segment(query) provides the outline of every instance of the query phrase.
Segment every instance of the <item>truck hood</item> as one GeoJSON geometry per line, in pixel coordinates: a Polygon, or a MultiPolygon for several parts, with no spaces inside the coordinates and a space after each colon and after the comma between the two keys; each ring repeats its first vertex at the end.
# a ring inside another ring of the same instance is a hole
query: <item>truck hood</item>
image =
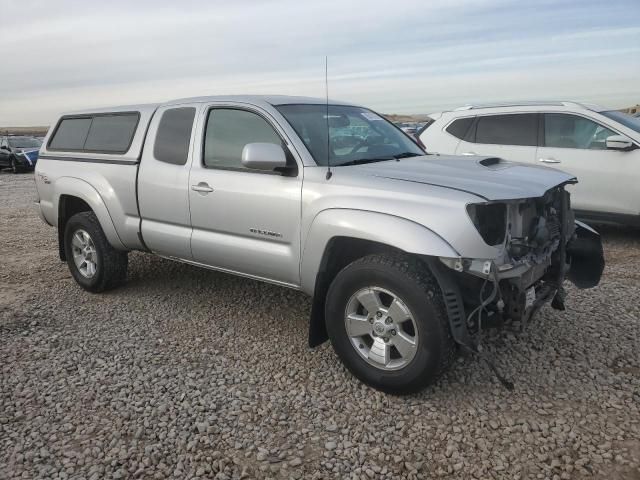
{"type": "Polygon", "coordinates": [[[538,166],[512,162],[494,157],[440,156],[430,155],[394,161],[388,161],[349,167],[379,178],[438,186],[473,194],[487,201],[540,197],[548,190],[561,184],[578,182],[575,177],[559,170],[538,166]]]}

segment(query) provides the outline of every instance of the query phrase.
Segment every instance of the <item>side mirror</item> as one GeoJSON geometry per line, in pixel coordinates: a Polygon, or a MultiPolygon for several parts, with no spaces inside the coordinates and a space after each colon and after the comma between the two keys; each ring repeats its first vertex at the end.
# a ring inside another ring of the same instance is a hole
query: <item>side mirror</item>
{"type": "Polygon", "coordinates": [[[620,150],[625,151],[634,149],[634,144],[630,139],[625,136],[621,135],[613,135],[606,138],[606,148],[613,150],[620,150]]]}
{"type": "Polygon", "coordinates": [[[242,153],[242,163],[245,168],[267,171],[272,171],[279,168],[285,168],[287,165],[285,153],[280,145],[269,143],[251,143],[244,146],[242,153]]]}

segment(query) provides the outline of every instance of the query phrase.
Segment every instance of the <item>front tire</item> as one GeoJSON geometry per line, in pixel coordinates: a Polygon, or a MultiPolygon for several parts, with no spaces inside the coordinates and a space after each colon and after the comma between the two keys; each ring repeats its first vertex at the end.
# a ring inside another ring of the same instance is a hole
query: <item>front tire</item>
{"type": "Polygon", "coordinates": [[[72,275],[77,283],[85,290],[96,293],[115,288],[126,281],[128,262],[128,253],[114,249],[108,241],[101,227],[97,218],[93,212],[81,212],[71,217],[66,224],[64,238],[64,244],[67,262],[72,275]]]}
{"type": "Polygon", "coordinates": [[[437,377],[448,368],[454,358],[455,345],[450,332],[446,310],[440,289],[433,275],[421,262],[409,256],[393,255],[372,255],[356,260],[339,272],[330,286],[326,302],[326,326],[333,348],[347,368],[359,379],[370,386],[388,393],[401,394],[413,393],[434,382],[437,377]]]}

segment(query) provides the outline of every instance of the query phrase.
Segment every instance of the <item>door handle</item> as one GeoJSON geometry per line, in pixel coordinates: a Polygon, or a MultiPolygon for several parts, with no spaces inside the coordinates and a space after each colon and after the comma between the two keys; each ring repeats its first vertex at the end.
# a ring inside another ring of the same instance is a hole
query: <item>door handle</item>
{"type": "Polygon", "coordinates": [[[462,155],[465,156],[473,156],[477,155],[476,152],[463,152],[462,155]]]}
{"type": "Polygon", "coordinates": [[[214,189],[210,187],[207,183],[203,182],[201,182],[196,185],[192,185],[191,188],[194,191],[205,194],[210,193],[214,191],[214,189]]]}
{"type": "Polygon", "coordinates": [[[539,161],[545,163],[549,163],[554,164],[561,163],[560,161],[553,158],[539,158],[539,161]]]}

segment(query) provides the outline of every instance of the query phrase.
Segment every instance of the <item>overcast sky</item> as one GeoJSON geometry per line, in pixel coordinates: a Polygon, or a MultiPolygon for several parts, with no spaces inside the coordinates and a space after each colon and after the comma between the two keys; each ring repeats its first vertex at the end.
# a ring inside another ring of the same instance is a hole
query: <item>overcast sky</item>
{"type": "Polygon", "coordinates": [[[472,102],[526,99],[566,99],[593,102],[617,108],[640,103],[640,0],[576,1],[426,0],[392,1],[370,0],[246,0],[226,1],[170,0],[103,1],[87,0],[0,0],[0,125],[47,125],[59,112],[96,106],[151,102],[189,96],[237,93],[269,93],[324,96],[324,55],[329,56],[329,93],[332,98],[356,102],[386,113],[427,113],[472,102]]]}

